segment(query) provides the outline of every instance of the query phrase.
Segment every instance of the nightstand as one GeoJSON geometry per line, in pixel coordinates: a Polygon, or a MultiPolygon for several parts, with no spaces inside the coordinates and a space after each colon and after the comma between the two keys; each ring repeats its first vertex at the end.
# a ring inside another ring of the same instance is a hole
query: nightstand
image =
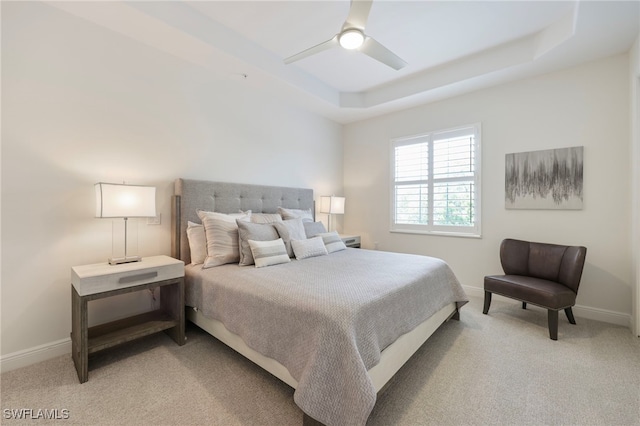
{"type": "Polygon", "coordinates": [[[140,262],[112,265],[103,263],[71,267],[72,319],[71,339],[72,343],[72,356],[80,383],[88,381],[88,356],[93,353],[164,330],[179,345],[185,344],[184,287],[184,262],[167,256],[144,257],[140,262]],[[88,328],[88,301],[158,287],[160,287],[160,309],[88,328]]]}
{"type": "Polygon", "coordinates": [[[352,235],[346,235],[340,234],[340,237],[347,247],[356,248],[360,248],[361,246],[361,241],[360,236],[352,235]]]}

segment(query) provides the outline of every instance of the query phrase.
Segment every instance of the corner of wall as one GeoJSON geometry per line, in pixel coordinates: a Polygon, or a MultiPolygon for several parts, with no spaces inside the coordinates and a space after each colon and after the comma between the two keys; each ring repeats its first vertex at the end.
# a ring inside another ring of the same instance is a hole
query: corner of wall
{"type": "Polygon", "coordinates": [[[640,337],[640,116],[640,32],[629,53],[630,58],[629,63],[629,67],[630,91],[631,95],[630,104],[631,124],[630,134],[632,186],[632,218],[631,231],[632,239],[631,243],[632,255],[632,284],[633,296],[631,326],[634,335],[640,337]]]}

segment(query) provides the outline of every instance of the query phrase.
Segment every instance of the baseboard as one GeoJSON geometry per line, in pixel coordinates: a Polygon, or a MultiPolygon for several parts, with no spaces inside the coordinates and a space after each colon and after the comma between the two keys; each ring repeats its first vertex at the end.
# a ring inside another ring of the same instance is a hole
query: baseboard
{"type": "MultiPolygon", "coordinates": [[[[572,309],[575,317],[585,318],[622,326],[627,327],[631,330],[631,315],[619,312],[580,305],[575,305],[572,309]]],[[[468,295],[479,297],[484,297],[484,289],[482,288],[467,286],[462,285],[468,295]]],[[[499,300],[504,302],[521,303],[516,300],[495,294],[492,296],[492,300],[499,300]]]]}
{"type": "Polygon", "coordinates": [[[589,319],[595,320],[627,327],[631,332],[631,315],[613,311],[579,305],[575,305],[572,309],[574,316],[589,319]]]}
{"type": "Polygon", "coordinates": [[[4,372],[27,366],[66,354],[71,354],[71,341],[69,337],[68,338],[42,345],[16,352],[1,356],[0,359],[0,372],[4,372]]]}
{"type": "MultiPolygon", "coordinates": [[[[4,372],[27,366],[59,356],[71,353],[71,341],[69,337],[61,340],[8,354],[0,357],[0,372],[4,372]]],[[[573,307],[574,316],[614,324],[627,327],[631,330],[631,315],[613,311],[606,310],[598,308],[577,305],[573,307]]],[[[468,295],[476,297],[484,297],[484,289],[470,286],[462,286],[468,295]]],[[[493,300],[500,300],[504,302],[520,303],[512,299],[497,295],[493,295],[493,300]]]]}

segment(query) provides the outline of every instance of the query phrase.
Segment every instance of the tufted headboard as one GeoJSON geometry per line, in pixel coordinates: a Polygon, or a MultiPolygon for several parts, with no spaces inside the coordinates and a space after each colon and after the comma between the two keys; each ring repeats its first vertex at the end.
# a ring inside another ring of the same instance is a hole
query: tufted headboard
{"type": "Polygon", "coordinates": [[[186,231],[188,221],[200,223],[196,210],[216,211],[222,213],[236,213],[240,211],[250,210],[255,213],[276,213],[278,207],[298,209],[310,209],[315,216],[313,189],[268,186],[183,179],[176,179],[175,183],[172,210],[172,256],[190,264],[190,254],[186,231]]]}

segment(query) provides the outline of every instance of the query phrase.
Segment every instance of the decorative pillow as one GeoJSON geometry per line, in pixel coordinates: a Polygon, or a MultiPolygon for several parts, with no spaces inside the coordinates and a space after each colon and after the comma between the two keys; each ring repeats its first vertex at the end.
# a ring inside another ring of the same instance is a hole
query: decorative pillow
{"type": "Polygon", "coordinates": [[[307,238],[311,238],[321,233],[326,233],[327,231],[323,223],[321,222],[304,222],[303,224],[305,232],[307,238]]]}
{"type": "Polygon", "coordinates": [[[332,231],[334,232],[322,233],[316,235],[322,238],[328,252],[328,253],[332,253],[337,251],[344,250],[347,248],[346,246],[336,231],[332,231]]]}
{"type": "Polygon", "coordinates": [[[305,222],[313,222],[314,219],[312,214],[311,209],[301,210],[303,209],[291,209],[280,207],[278,207],[278,212],[284,220],[290,219],[301,218],[305,222]]]}
{"type": "Polygon", "coordinates": [[[279,236],[273,224],[259,224],[237,220],[239,240],[239,265],[244,266],[252,265],[255,263],[253,257],[248,240],[261,241],[268,241],[277,240],[279,236]]]}
{"type": "Polygon", "coordinates": [[[244,211],[240,211],[237,213],[230,213],[228,214],[208,211],[197,209],[196,212],[202,221],[203,216],[209,216],[207,217],[223,220],[230,222],[234,222],[238,219],[248,221],[250,220],[252,214],[251,210],[244,211]]]}
{"type": "Polygon", "coordinates": [[[251,215],[251,222],[256,223],[267,223],[282,222],[282,219],[283,220],[281,215],[277,213],[272,214],[260,213],[256,213],[251,215]]]}
{"type": "Polygon", "coordinates": [[[188,225],[186,231],[189,244],[191,261],[192,265],[200,264],[204,263],[206,256],[206,248],[207,248],[204,228],[203,225],[188,221],[188,225]]]}
{"type": "Polygon", "coordinates": [[[240,260],[238,238],[238,230],[236,221],[249,221],[249,215],[245,214],[237,214],[227,215],[222,213],[202,211],[197,212],[203,223],[206,239],[206,251],[207,255],[203,263],[203,268],[208,268],[218,266],[229,263],[236,263],[240,260]]]}
{"type": "Polygon", "coordinates": [[[293,257],[294,255],[291,245],[291,240],[302,240],[306,239],[306,235],[301,217],[296,219],[290,219],[283,221],[274,223],[273,225],[281,238],[283,239],[287,252],[290,257],[293,257]]]}
{"type": "Polygon", "coordinates": [[[302,240],[292,240],[291,244],[297,260],[299,260],[311,257],[319,256],[328,254],[327,250],[321,237],[313,237],[313,238],[302,240]]]}
{"type": "Polygon", "coordinates": [[[283,241],[280,237],[280,239],[269,241],[260,241],[248,240],[249,245],[254,259],[256,268],[264,267],[284,263],[291,262],[287,252],[283,241]]]}
{"type": "Polygon", "coordinates": [[[239,261],[238,236],[237,224],[223,220],[204,216],[203,221],[207,244],[207,255],[204,261],[203,268],[208,268],[229,263],[236,263],[239,261]]]}

